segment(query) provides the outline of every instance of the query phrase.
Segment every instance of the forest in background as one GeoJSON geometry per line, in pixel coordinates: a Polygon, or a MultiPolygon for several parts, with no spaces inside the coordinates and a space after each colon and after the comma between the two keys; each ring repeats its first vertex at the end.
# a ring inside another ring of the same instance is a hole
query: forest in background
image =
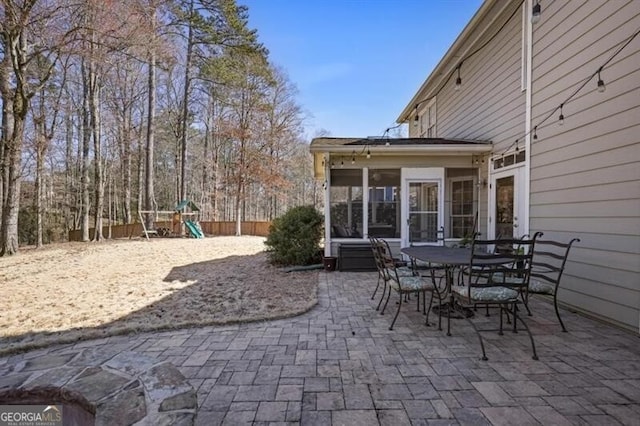
{"type": "Polygon", "coordinates": [[[84,241],[89,241],[89,227],[97,229],[92,238],[101,241],[103,225],[134,223],[140,210],[172,210],[180,200],[192,200],[201,210],[201,220],[236,221],[239,234],[241,221],[271,220],[293,206],[322,203],[322,192],[313,179],[312,162],[303,133],[304,110],[296,102],[296,89],[283,70],[269,61],[268,51],[259,41],[257,31],[248,28],[248,10],[231,0],[0,0],[0,95],[2,103],[2,125],[0,139],[0,255],[17,253],[19,244],[42,244],[66,239],[67,230],[82,229],[84,241]]]}

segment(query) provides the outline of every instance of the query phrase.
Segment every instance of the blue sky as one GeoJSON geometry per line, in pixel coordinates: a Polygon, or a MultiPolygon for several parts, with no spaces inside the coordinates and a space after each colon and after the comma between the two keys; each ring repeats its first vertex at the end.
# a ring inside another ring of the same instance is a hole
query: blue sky
{"type": "Polygon", "coordinates": [[[249,8],[249,25],[258,30],[259,40],[269,49],[271,61],[285,70],[299,91],[298,102],[309,116],[305,124],[306,135],[309,139],[322,129],[337,137],[381,136],[385,129],[394,125],[399,114],[479,7],[482,0],[237,0],[249,8]]]}

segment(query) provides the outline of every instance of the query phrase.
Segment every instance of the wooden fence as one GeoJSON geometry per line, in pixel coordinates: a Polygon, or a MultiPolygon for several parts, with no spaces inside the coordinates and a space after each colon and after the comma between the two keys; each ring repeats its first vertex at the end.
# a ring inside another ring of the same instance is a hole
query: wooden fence
{"type": "MultiPolygon", "coordinates": [[[[207,236],[230,236],[235,235],[236,226],[236,222],[224,222],[203,221],[199,222],[203,232],[207,236]]],[[[111,238],[135,238],[143,235],[142,223],[136,223],[124,225],[111,225],[111,238]]],[[[241,235],[268,236],[270,223],[272,222],[264,221],[266,222],[241,222],[241,235]]],[[[82,230],[73,230],[68,233],[69,241],[82,241],[82,230]]],[[[155,228],[166,228],[170,229],[172,225],[171,221],[155,221],[155,228]]],[[[109,226],[103,226],[103,236],[109,237],[109,226]]],[[[90,240],[94,234],[94,228],[89,228],[90,240]]]]}

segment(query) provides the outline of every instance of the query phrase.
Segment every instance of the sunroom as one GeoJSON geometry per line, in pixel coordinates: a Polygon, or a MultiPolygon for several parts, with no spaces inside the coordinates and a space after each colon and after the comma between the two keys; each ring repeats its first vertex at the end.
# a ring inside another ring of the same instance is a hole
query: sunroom
{"type": "Polygon", "coordinates": [[[385,238],[394,252],[411,245],[432,245],[455,244],[476,232],[485,233],[487,226],[487,185],[488,159],[493,145],[488,141],[433,138],[333,138],[323,137],[314,139],[309,147],[314,159],[315,178],[323,182],[325,226],[325,257],[337,257],[340,270],[367,270],[373,267],[368,248],[370,236],[385,238]]]}

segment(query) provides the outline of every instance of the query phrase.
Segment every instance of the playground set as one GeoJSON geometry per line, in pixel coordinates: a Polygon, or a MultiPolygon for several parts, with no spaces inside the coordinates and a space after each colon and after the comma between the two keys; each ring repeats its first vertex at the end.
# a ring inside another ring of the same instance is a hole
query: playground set
{"type": "Polygon", "coordinates": [[[150,236],[169,237],[182,237],[187,234],[194,238],[204,238],[204,234],[198,221],[199,209],[191,200],[183,200],[172,211],[152,210],[145,210],[139,211],[139,215],[143,229],[143,234],[148,240],[150,236]],[[147,228],[144,215],[153,214],[154,220],[154,229],[147,228]],[[171,227],[156,227],[158,223],[167,223],[171,222],[171,227]]]}

